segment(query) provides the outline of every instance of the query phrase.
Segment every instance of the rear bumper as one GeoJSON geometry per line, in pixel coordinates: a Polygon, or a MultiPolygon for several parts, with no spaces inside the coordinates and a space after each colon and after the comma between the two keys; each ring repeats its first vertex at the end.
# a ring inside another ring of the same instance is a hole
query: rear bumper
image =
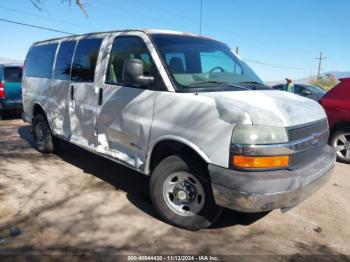
{"type": "Polygon", "coordinates": [[[22,100],[16,100],[0,99],[0,110],[21,110],[23,109],[23,105],[22,100]]]}
{"type": "Polygon", "coordinates": [[[283,170],[256,172],[251,172],[232,170],[219,167],[213,165],[209,165],[209,170],[213,191],[215,201],[217,205],[243,212],[261,212],[276,209],[283,209],[295,206],[313,194],[329,180],[335,165],[335,154],[334,149],[327,145],[323,149],[318,158],[312,162],[302,167],[295,170],[283,170]]]}

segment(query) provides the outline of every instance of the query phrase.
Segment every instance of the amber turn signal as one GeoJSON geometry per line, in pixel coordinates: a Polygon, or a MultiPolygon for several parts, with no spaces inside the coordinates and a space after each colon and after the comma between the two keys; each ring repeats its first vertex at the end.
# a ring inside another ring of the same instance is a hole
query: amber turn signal
{"type": "Polygon", "coordinates": [[[276,168],[287,167],[289,164],[289,156],[270,156],[266,157],[240,156],[233,156],[232,159],[232,164],[237,167],[244,168],[276,168]]]}

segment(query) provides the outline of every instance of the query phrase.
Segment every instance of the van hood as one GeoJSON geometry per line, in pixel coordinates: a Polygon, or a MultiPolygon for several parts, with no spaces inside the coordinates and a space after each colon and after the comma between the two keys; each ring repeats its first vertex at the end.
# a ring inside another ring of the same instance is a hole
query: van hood
{"type": "Polygon", "coordinates": [[[275,90],[250,90],[248,91],[214,92],[199,93],[214,100],[220,118],[227,122],[234,124],[249,124],[269,126],[275,126],[286,127],[304,124],[326,118],[325,110],[316,102],[310,99],[299,96],[291,93],[275,90]]]}

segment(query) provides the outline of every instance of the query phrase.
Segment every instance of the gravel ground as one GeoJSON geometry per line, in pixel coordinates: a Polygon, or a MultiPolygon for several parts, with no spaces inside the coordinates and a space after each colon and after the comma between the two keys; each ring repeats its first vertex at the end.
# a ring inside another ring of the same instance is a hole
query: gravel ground
{"type": "Polygon", "coordinates": [[[17,119],[0,120],[0,253],[31,254],[76,254],[80,252],[89,252],[102,254],[165,255],[203,254],[208,255],[288,255],[288,259],[295,257],[306,257],[310,255],[339,255],[335,258],[345,261],[350,257],[350,247],[350,165],[337,163],[335,172],[328,184],[318,192],[298,206],[284,214],[278,210],[265,214],[243,214],[225,209],[222,217],[212,228],[195,232],[191,232],[179,229],[162,222],[155,213],[147,193],[148,185],[148,178],[112,162],[64,142],[56,154],[42,155],[33,148],[33,142],[28,125],[17,119]],[[9,236],[8,230],[12,230],[12,236],[9,236]]]}

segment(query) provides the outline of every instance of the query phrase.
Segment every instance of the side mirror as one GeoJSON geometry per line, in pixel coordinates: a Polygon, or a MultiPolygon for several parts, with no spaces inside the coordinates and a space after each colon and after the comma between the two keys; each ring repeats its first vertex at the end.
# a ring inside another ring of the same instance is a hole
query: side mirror
{"type": "Polygon", "coordinates": [[[139,59],[126,58],[124,62],[123,69],[123,74],[122,74],[124,82],[127,83],[142,85],[144,86],[152,84],[154,81],[154,77],[150,76],[144,76],[144,70],[143,61],[139,59]]]}

